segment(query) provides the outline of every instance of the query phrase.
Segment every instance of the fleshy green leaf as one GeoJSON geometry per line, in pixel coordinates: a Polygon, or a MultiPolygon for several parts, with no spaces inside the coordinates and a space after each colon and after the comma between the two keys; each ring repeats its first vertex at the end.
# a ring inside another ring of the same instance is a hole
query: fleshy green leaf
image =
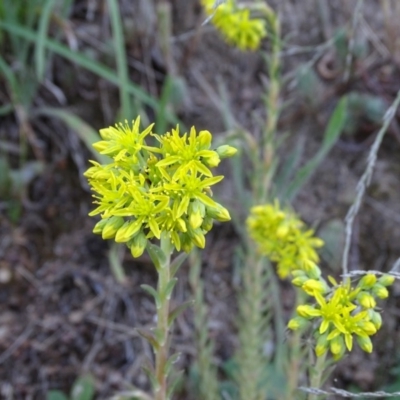
{"type": "Polygon", "coordinates": [[[172,278],[168,283],[165,289],[165,291],[163,295],[168,299],[170,298],[173,290],[177,282],[177,278],[172,278]]]}
{"type": "Polygon", "coordinates": [[[52,390],[48,392],[47,395],[46,399],[49,400],[68,400],[68,397],[62,392],[58,390],[52,390]]]}
{"type": "Polygon", "coordinates": [[[343,97],[337,105],[328,123],[328,125],[325,131],[323,142],[320,148],[313,158],[304,166],[300,168],[288,189],[286,195],[282,197],[288,201],[292,200],[296,195],[300,189],[312,175],[331,149],[338,139],[343,130],[346,121],[347,113],[347,97],[343,97]]]}
{"type": "Polygon", "coordinates": [[[148,250],[149,255],[153,262],[153,263],[158,271],[159,270],[165,267],[167,263],[167,257],[160,247],[149,242],[148,242],[146,246],[147,252],[148,250]]]}
{"type": "Polygon", "coordinates": [[[94,385],[94,381],[92,377],[88,375],[89,376],[84,376],[77,379],[77,380],[74,384],[71,393],[71,400],[91,400],[93,399],[95,390],[94,385]]]}
{"type": "Polygon", "coordinates": [[[137,330],[138,334],[148,341],[154,349],[158,349],[159,347],[159,343],[153,332],[152,332],[149,330],[141,328],[137,328],[137,330]]]}
{"type": "Polygon", "coordinates": [[[172,366],[178,361],[181,355],[181,353],[175,353],[169,357],[167,362],[164,368],[164,372],[166,376],[169,376],[172,366]]]}
{"type": "Polygon", "coordinates": [[[160,308],[161,304],[159,295],[155,289],[149,285],[145,284],[141,284],[143,285],[140,285],[142,289],[151,295],[155,300],[157,308],[160,308]]]}
{"type": "Polygon", "coordinates": [[[182,253],[174,259],[170,264],[171,274],[172,277],[176,275],[177,272],[181,266],[188,256],[188,254],[186,253],[182,253]]]}
{"type": "Polygon", "coordinates": [[[168,317],[168,325],[171,326],[174,321],[181,313],[194,304],[194,300],[189,300],[176,307],[173,311],[171,311],[168,317]]]}

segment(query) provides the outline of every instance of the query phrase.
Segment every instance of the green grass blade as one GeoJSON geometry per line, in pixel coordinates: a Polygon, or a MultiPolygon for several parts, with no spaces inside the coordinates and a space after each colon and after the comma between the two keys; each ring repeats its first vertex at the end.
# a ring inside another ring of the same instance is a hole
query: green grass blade
{"type": "Polygon", "coordinates": [[[100,138],[98,133],[90,126],[79,117],[69,112],[62,109],[53,108],[47,107],[37,109],[32,112],[32,116],[45,116],[62,120],[68,127],[77,133],[80,138],[91,152],[98,162],[103,163],[109,163],[110,159],[105,156],[100,154],[93,149],[92,144],[102,139],[100,138]]]}
{"type": "Polygon", "coordinates": [[[321,147],[315,155],[306,165],[299,169],[293,181],[289,186],[287,194],[284,198],[288,201],[292,201],[300,189],[312,175],[336,142],[341,134],[346,120],[347,112],[347,97],[343,97],[337,105],[329,121],[326,129],[321,147]]]}
{"type": "Polygon", "coordinates": [[[295,172],[300,164],[301,160],[304,151],[305,137],[300,137],[296,143],[295,148],[288,155],[284,160],[279,170],[274,179],[275,183],[275,189],[276,195],[283,204],[286,200],[285,198],[287,187],[289,186],[295,172]]]}
{"type": "Polygon", "coordinates": [[[10,114],[13,110],[13,105],[10,103],[8,103],[0,107],[0,117],[4,117],[6,115],[10,114]]]}
{"type": "Polygon", "coordinates": [[[119,89],[122,112],[122,119],[126,119],[131,120],[133,117],[130,95],[128,88],[130,81],[128,71],[127,59],[125,49],[125,43],[122,28],[122,24],[118,2],[117,0],[108,0],[108,6],[110,13],[110,17],[113,35],[113,40],[115,51],[118,77],[119,81],[119,89]]]}
{"type": "Polygon", "coordinates": [[[166,117],[169,101],[171,97],[172,87],[172,76],[166,76],[161,93],[159,104],[159,108],[157,113],[155,127],[157,133],[161,135],[165,133],[167,128],[166,117]]]}
{"type": "Polygon", "coordinates": [[[11,94],[11,101],[13,102],[18,101],[18,84],[15,76],[14,73],[10,67],[2,57],[0,54],[0,76],[3,75],[7,82],[12,93],[11,94]]]}
{"type": "MultiPolygon", "coordinates": [[[[119,86],[120,82],[118,77],[113,70],[103,65],[96,62],[88,57],[74,51],[52,39],[46,38],[45,42],[48,49],[59,55],[64,57],[69,60],[116,85],[119,86]]],[[[6,22],[0,21],[0,27],[15,35],[22,37],[28,41],[35,42],[37,34],[33,31],[24,27],[10,24],[6,22]]],[[[135,96],[144,103],[152,107],[156,110],[158,109],[158,101],[152,97],[139,87],[130,82],[127,86],[126,90],[132,95],[135,96]]],[[[179,122],[176,117],[169,114],[168,119],[175,124],[179,122]]]]}
{"type": "Polygon", "coordinates": [[[44,76],[46,64],[46,42],[50,19],[52,9],[55,3],[55,0],[47,0],[44,5],[39,22],[38,31],[36,38],[35,56],[35,60],[36,74],[39,81],[42,81],[44,76]]]}

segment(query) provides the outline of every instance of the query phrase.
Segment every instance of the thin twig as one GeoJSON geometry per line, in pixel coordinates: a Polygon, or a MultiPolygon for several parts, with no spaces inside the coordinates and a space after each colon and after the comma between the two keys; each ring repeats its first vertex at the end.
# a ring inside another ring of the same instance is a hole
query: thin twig
{"type": "Polygon", "coordinates": [[[345,230],[346,236],[345,244],[342,261],[342,267],[343,275],[348,275],[348,261],[354,220],[360,208],[362,200],[366,190],[370,183],[377,156],[378,151],[383,138],[395,114],[400,102],[400,90],[399,90],[396,98],[383,117],[383,124],[377,135],[369,153],[368,157],[366,170],[360,179],[357,185],[357,192],[355,201],[349,210],[345,218],[346,228],[345,230]]]}
{"type": "Polygon", "coordinates": [[[378,275],[388,275],[392,276],[396,279],[400,279],[400,273],[393,271],[385,272],[373,270],[369,270],[365,271],[361,270],[354,270],[356,271],[352,271],[349,273],[341,275],[343,277],[353,277],[365,275],[369,274],[378,275]]]}
{"type": "Polygon", "coordinates": [[[355,33],[359,18],[360,18],[361,14],[362,7],[364,2],[363,0],[358,0],[355,9],[353,16],[352,24],[349,42],[348,47],[348,51],[346,57],[346,61],[345,70],[343,78],[343,82],[347,83],[350,77],[351,68],[353,57],[353,53],[355,42],[355,33]]]}
{"type": "Polygon", "coordinates": [[[25,343],[33,332],[34,328],[34,324],[29,324],[22,334],[15,340],[13,344],[8,347],[0,356],[0,364],[2,364],[10,357],[11,357],[14,352],[25,343]]]}
{"type": "Polygon", "coordinates": [[[327,396],[335,394],[348,398],[373,398],[392,397],[396,397],[400,396],[400,392],[396,392],[390,393],[382,391],[372,392],[354,393],[344,390],[332,387],[331,387],[329,391],[322,390],[318,388],[299,387],[299,391],[300,390],[307,393],[318,395],[323,395],[327,396]]]}

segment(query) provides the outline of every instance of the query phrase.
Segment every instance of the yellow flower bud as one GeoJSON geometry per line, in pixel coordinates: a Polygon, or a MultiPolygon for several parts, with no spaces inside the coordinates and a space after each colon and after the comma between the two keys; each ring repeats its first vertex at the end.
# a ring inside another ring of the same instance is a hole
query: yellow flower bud
{"type": "Polygon", "coordinates": [[[307,269],[307,273],[310,278],[318,280],[321,276],[321,271],[319,267],[314,263],[309,263],[311,264],[307,269]]]}
{"type": "Polygon", "coordinates": [[[204,204],[197,200],[195,200],[189,204],[188,210],[189,218],[189,222],[192,228],[195,229],[199,228],[202,224],[204,215],[205,215],[205,208],[204,204]]]}
{"type": "Polygon", "coordinates": [[[136,258],[142,255],[146,247],[147,241],[146,237],[143,232],[139,232],[133,239],[131,245],[129,246],[133,257],[136,258]]]}
{"type": "Polygon", "coordinates": [[[391,275],[387,274],[386,274],[382,276],[378,279],[378,281],[379,283],[384,286],[389,286],[393,284],[395,280],[395,277],[391,275]]]}
{"type": "Polygon", "coordinates": [[[199,229],[191,230],[190,229],[189,234],[194,244],[198,247],[203,249],[205,246],[205,237],[201,229],[197,228],[199,229]]]}
{"type": "Polygon", "coordinates": [[[109,148],[109,143],[106,141],[101,141],[97,142],[92,145],[94,149],[100,153],[101,153],[108,148],[109,148]]]}
{"type": "Polygon", "coordinates": [[[93,229],[93,233],[97,234],[101,234],[103,229],[107,223],[108,219],[102,219],[98,222],[97,222],[93,229]]]}
{"type": "Polygon", "coordinates": [[[371,309],[372,310],[368,310],[368,314],[372,323],[373,323],[377,331],[378,330],[379,330],[382,325],[382,318],[380,313],[376,311],[371,309]]]}
{"type": "Polygon", "coordinates": [[[206,214],[207,215],[212,218],[222,222],[230,221],[231,218],[228,210],[222,206],[217,207],[219,208],[215,208],[207,207],[206,214]]]}
{"type": "Polygon", "coordinates": [[[201,226],[201,228],[207,232],[211,230],[213,225],[213,219],[207,216],[203,219],[203,222],[201,226]]]}
{"type": "Polygon", "coordinates": [[[124,224],[124,220],[122,217],[118,217],[114,216],[115,217],[108,218],[106,223],[102,230],[102,238],[105,239],[110,239],[114,238],[116,233],[120,227],[124,224]]]}
{"type": "Polygon", "coordinates": [[[370,288],[376,283],[377,279],[375,275],[373,274],[366,274],[360,281],[358,284],[358,287],[363,288],[370,288]]]}
{"type": "Polygon", "coordinates": [[[292,318],[288,323],[288,328],[294,331],[303,328],[308,324],[308,320],[304,318],[300,317],[294,317],[296,318],[292,318]]]}
{"type": "Polygon", "coordinates": [[[338,335],[330,341],[330,349],[333,355],[338,355],[344,352],[345,350],[345,346],[343,338],[341,335],[338,335]]]}
{"type": "Polygon", "coordinates": [[[320,312],[313,307],[309,305],[299,305],[296,310],[299,315],[306,318],[310,318],[318,316],[320,316],[320,312]]]}
{"type": "Polygon", "coordinates": [[[326,290],[326,286],[320,281],[313,279],[309,279],[303,284],[302,288],[307,294],[312,295],[313,295],[315,291],[319,292],[320,293],[324,293],[326,290]]]}
{"type": "Polygon", "coordinates": [[[289,227],[285,225],[282,225],[278,227],[276,234],[279,239],[282,239],[286,237],[289,232],[289,227]]]}
{"type": "Polygon", "coordinates": [[[362,350],[368,353],[371,353],[373,349],[373,347],[371,339],[366,335],[364,336],[356,336],[356,338],[357,342],[362,350]]]}
{"type": "Polygon", "coordinates": [[[181,247],[184,252],[189,253],[192,249],[194,245],[191,239],[188,234],[182,234],[181,237],[181,247]]]}
{"type": "Polygon", "coordinates": [[[189,222],[192,228],[195,229],[199,228],[202,225],[203,219],[200,213],[191,213],[189,217],[189,222]]]}
{"type": "Polygon", "coordinates": [[[100,135],[103,140],[108,140],[112,139],[115,133],[116,129],[113,127],[107,127],[109,128],[104,128],[99,130],[100,135]]]}
{"type": "Polygon", "coordinates": [[[324,242],[322,239],[315,237],[313,238],[312,239],[312,243],[313,247],[317,247],[318,248],[323,247],[325,243],[324,242]]]}
{"type": "Polygon", "coordinates": [[[361,321],[358,323],[358,327],[362,329],[369,337],[377,332],[377,329],[373,323],[369,321],[361,321]]]}
{"type": "Polygon", "coordinates": [[[221,160],[219,156],[216,152],[212,152],[214,153],[212,156],[208,157],[204,157],[204,163],[211,168],[217,167],[219,164],[221,160]]]}
{"type": "Polygon", "coordinates": [[[135,220],[137,221],[128,221],[123,224],[118,230],[115,236],[115,240],[117,243],[121,243],[129,241],[140,229],[142,224],[140,220],[135,220]]]}
{"type": "Polygon", "coordinates": [[[231,146],[227,145],[222,145],[217,148],[216,151],[220,157],[222,159],[234,156],[237,152],[237,149],[231,146]]]}
{"type": "Polygon", "coordinates": [[[378,298],[383,299],[387,298],[389,295],[389,293],[386,287],[378,283],[376,284],[375,284],[372,290],[372,291],[378,298]]]}
{"type": "Polygon", "coordinates": [[[315,351],[317,356],[319,357],[326,353],[329,344],[327,338],[327,334],[325,334],[318,337],[316,346],[315,351]]]}
{"type": "Polygon", "coordinates": [[[205,130],[198,132],[198,140],[201,149],[207,149],[210,147],[212,139],[212,136],[210,132],[206,130],[205,130]]]}
{"type": "Polygon", "coordinates": [[[361,306],[368,309],[376,307],[376,302],[372,295],[366,292],[361,292],[357,295],[357,299],[361,306]]]}
{"type": "Polygon", "coordinates": [[[295,277],[304,277],[308,278],[307,277],[306,273],[302,270],[301,269],[298,269],[291,271],[291,274],[295,277]]]}
{"type": "Polygon", "coordinates": [[[302,287],[303,285],[309,278],[305,276],[301,277],[300,276],[293,279],[292,282],[293,285],[298,287],[302,287]]]}

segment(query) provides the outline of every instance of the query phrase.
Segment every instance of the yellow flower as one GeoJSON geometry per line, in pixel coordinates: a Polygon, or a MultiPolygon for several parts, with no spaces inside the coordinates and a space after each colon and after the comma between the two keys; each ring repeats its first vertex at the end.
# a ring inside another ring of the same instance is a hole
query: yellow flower
{"type": "MultiPolygon", "coordinates": [[[[210,187],[221,181],[224,176],[213,176],[211,169],[220,162],[220,154],[211,148],[212,134],[207,131],[196,132],[194,126],[189,133],[179,134],[179,126],[162,136],[152,134],[152,124],[141,132],[139,116],[130,127],[127,122],[100,131],[102,140],[92,145],[100,153],[111,157],[109,165],[102,165],[94,161],[85,174],[93,191],[97,207],[89,215],[101,215],[102,220],[95,225],[94,232],[102,235],[105,240],[114,238],[116,242],[126,243],[135,258],[140,256],[145,249],[149,239],[155,238],[160,239],[162,232],[167,233],[176,249],[188,251],[195,245],[204,249],[205,243],[205,234],[211,229],[213,220],[226,221],[230,219],[229,213],[224,207],[213,200],[210,187]],[[156,136],[158,147],[150,146],[145,142],[148,135],[156,136]]],[[[222,150],[224,157],[233,155],[236,150],[228,146],[222,150]]]]}
{"type": "Polygon", "coordinates": [[[376,307],[376,302],[374,298],[368,293],[363,291],[358,294],[357,299],[360,304],[361,305],[365,308],[367,309],[376,307]]]}
{"type": "Polygon", "coordinates": [[[334,359],[338,360],[345,354],[346,350],[351,351],[353,347],[354,336],[362,349],[367,352],[371,352],[373,348],[372,343],[369,337],[375,334],[382,324],[381,314],[375,310],[376,304],[375,296],[383,298],[388,294],[385,286],[377,282],[375,275],[368,274],[362,278],[354,289],[349,278],[339,284],[333,277],[327,277],[332,287],[320,276],[318,270],[313,271],[314,278],[305,280],[309,275],[309,271],[297,270],[292,273],[295,277],[293,282],[300,285],[304,291],[315,299],[315,304],[301,304],[296,309],[298,316],[289,321],[289,328],[293,330],[298,329],[298,317],[303,321],[313,321],[317,341],[315,351],[318,357],[329,349],[334,359]]]}
{"type": "Polygon", "coordinates": [[[263,19],[251,17],[249,8],[238,8],[234,0],[228,0],[216,6],[214,0],[202,0],[203,6],[207,15],[211,17],[211,21],[215,27],[219,30],[228,43],[233,45],[244,51],[249,50],[253,51],[259,48],[261,44],[261,40],[267,36],[265,21],[263,19]]]}
{"type": "Polygon", "coordinates": [[[287,277],[291,271],[298,270],[310,271],[315,277],[319,277],[320,273],[319,268],[314,264],[320,261],[315,249],[323,245],[323,241],[313,236],[313,230],[305,230],[303,222],[291,211],[282,211],[277,201],[273,204],[260,205],[253,207],[250,211],[250,215],[247,220],[247,228],[250,236],[258,245],[259,251],[277,264],[277,270],[280,277],[283,278],[287,277]]]}

